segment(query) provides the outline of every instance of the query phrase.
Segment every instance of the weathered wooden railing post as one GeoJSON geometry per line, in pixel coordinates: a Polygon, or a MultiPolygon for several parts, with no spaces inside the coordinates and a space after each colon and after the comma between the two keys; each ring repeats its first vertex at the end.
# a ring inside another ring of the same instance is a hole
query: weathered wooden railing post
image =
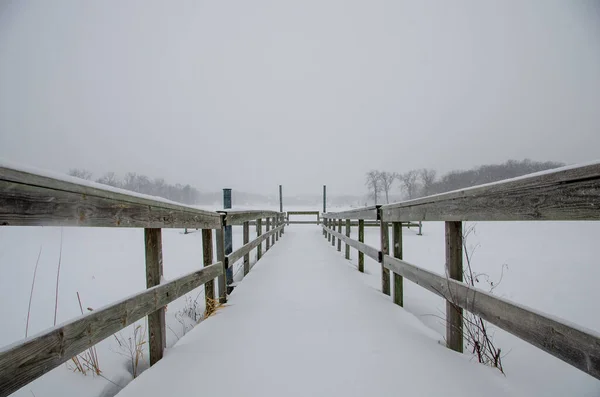
{"type": "MultiPolygon", "coordinates": [[[[335,219],[331,219],[331,230],[335,231],[336,227],[336,221],[335,219]]],[[[332,234],[332,236],[331,243],[332,241],[332,246],[335,247],[336,238],[335,235],[332,234]]]]}
{"type": "MultiPolygon", "coordinates": [[[[350,237],[351,226],[350,221],[351,223],[350,219],[346,219],[345,226],[345,233],[346,237],[350,237]]],[[[345,245],[345,259],[349,260],[350,258],[350,247],[347,242],[345,245]]]]}
{"type": "MultiPolygon", "coordinates": [[[[338,219],[338,228],[337,232],[341,234],[342,230],[342,219],[338,219]]],[[[338,238],[337,249],[338,252],[341,252],[341,244],[342,242],[340,238],[338,238]]]]}
{"type": "Polygon", "coordinates": [[[380,233],[381,249],[380,256],[381,270],[382,292],[387,295],[390,295],[390,274],[389,269],[385,268],[383,262],[383,256],[389,254],[389,229],[388,222],[381,220],[380,216],[380,233]]]}
{"type": "MultiPolygon", "coordinates": [[[[275,243],[276,239],[276,232],[271,235],[271,245],[272,247],[275,243]]],[[[273,225],[272,227],[274,230],[277,226],[276,217],[272,217],[272,221],[273,225]]]]}
{"type": "MultiPolygon", "coordinates": [[[[268,217],[267,216],[266,221],[265,231],[267,234],[270,230],[270,218],[268,217]]],[[[265,252],[267,252],[270,248],[270,242],[271,238],[267,236],[266,241],[266,245],[265,252]]]]}
{"type": "MultiPolygon", "coordinates": [[[[146,276],[147,288],[155,287],[160,284],[163,273],[162,241],[160,228],[144,228],[145,243],[146,276]]],[[[165,311],[163,307],[148,315],[149,345],[149,357],[151,367],[163,357],[163,353],[166,346],[166,336],[165,311]]]]}
{"type": "MultiPolygon", "coordinates": [[[[364,220],[359,218],[358,223],[358,241],[362,243],[364,243],[364,220]]],[[[358,253],[358,269],[360,272],[364,272],[364,254],[363,252],[359,250],[358,253]]]]}
{"type": "MultiPolygon", "coordinates": [[[[331,228],[332,219],[328,218],[326,221],[327,228],[331,228]]],[[[331,242],[332,235],[328,230],[327,235],[328,242],[331,242]]]]}
{"type": "MultiPolygon", "coordinates": [[[[256,222],[257,238],[262,235],[262,219],[260,218],[256,220],[256,222]]],[[[262,243],[257,246],[257,261],[261,259],[262,255],[262,243]]]]}
{"type": "MultiPolygon", "coordinates": [[[[203,262],[204,267],[210,266],[213,262],[213,250],[212,229],[202,229],[203,262]]],[[[205,293],[205,317],[211,314],[215,309],[214,305],[215,299],[214,286],[214,282],[215,281],[211,280],[206,283],[204,287],[205,293]]]]}
{"type": "MultiPolygon", "coordinates": [[[[446,254],[446,271],[449,278],[463,282],[463,257],[462,234],[462,222],[458,221],[446,221],[445,226],[446,254]]],[[[446,333],[447,347],[458,352],[463,352],[463,310],[452,302],[453,297],[448,295],[446,304],[447,328],[446,333]]]]}
{"type": "MultiPolygon", "coordinates": [[[[402,222],[392,222],[393,248],[393,256],[399,259],[403,259],[402,234],[402,222]]],[[[394,273],[393,280],[394,290],[394,294],[393,299],[396,304],[403,306],[403,278],[401,275],[394,273]]]]}
{"type": "MultiPolygon", "coordinates": [[[[247,221],[243,223],[243,245],[248,244],[249,242],[249,221],[247,221]]],[[[243,259],[244,275],[245,276],[249,273],[250,267],[250,254],[248,253],[246,254],[245,254],[243,259]]]]}
{"type": "Polygon", "coordinates": [[[223,274],[218,277],[219,301],[222,304],[227,302],[227,285],[226,281],[227,267],[228,265],[226,260],[225,251],[225,214],[221,214],[221,228],[216,229],[216,239],[217,261],[222,262],[223,268],[223,274]]]}

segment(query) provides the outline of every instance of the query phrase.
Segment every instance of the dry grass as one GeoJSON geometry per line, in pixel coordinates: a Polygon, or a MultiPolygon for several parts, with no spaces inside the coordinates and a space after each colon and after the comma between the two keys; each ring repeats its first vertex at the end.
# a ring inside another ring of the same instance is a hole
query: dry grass
{"type": "Polygon", "coordinates": [[[126,338],[119,333],[114,335],[115,338],[119,346],[119,350],[117,353],[127,358],[130,364],[130,372],[135,379],[140,373],[140,367],[142,363],[145,363],[144,354],[144,347],[146,344],[147,327],[144,321],[144,325],[135,325],[133,335],[126,338]]]}
{"type": "MultiPolygon", "coordinates": [[[[69,368],[75,372],[79,372],[86,376],[89,371],[94,375],[101,375],[101,371],[99,366],[99,362],[97,352],[95,346],[92,346],[82,353],[76,356],[71,359],[72,364],[69,368]]],[[[83,314],[83,309],[79,292],[77,292],[78,303],[79,303],[81,314],[83,314]]],[[[94,310],[91,308],[87,308],[90,311],[94,310]]]]}

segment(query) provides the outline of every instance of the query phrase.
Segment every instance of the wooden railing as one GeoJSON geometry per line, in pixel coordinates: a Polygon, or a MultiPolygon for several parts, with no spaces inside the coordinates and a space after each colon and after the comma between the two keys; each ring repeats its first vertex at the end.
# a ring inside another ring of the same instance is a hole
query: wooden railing
{"type": "Polygon", "coordinates": [[[58,179],[0,166],[0,226],[71,226],[144,228],[147,289],[131,296],[0,349],[0,397],[7,396],[80,353],[138,320],[148,316],[150,366],[162,358],[166,342],[164,306],[203,284],[207,309],[214,307],[215,296],[214,279],[218,280],[219,302],[227,302],[225,273],[229,265],[244,256],[244,275],[249,271],[249,252],[257,248],[257,261],[262,255],[262,242],[266,240],[266,250],[275,243],[284,232],[284,214],[272,211],[247,211],[211,212],[117,189],[104,188],[96,184],[58,179]],[[161,228],[202,228],[203,256],[203,268],[165,283],[160,283],[163,270],[161,228]],[[226,256],[224,248],[224,226],[243,224],[244,246],[226,256]],[[250,243],[248,223],[251,219],[257,224],[257,237],[250,243]],[[213,229],[216,235],[217,261],[213,261],[213,229]],[[266,222],[266,233],[262,233],[262,221],[266,222]]]}
{"type": "Polygon", "coordinates": [[[317,225],[321,223],[320,215],[320,211],[287,211],[286,216],[286,222],[288,225],[291,224],[317,224],[317,225]],[[316,216],[316,221],[291,221],[290,218],[291,215],[311,215],[316,216]]]}
{"type": "Polygon", "coordinates": [[[403,277],[446,299],[446,337],[448,348],[463,352],[463,309],[480,317],[600,380],[600,334],[513,302],[492,295],[482,290],[463,283],[462,221],[487,221],[600,220],[600,163],[576,167],[567,167],[551,172],[530,175],[502,182],[465,189],[390,205],[370,207],[344,212],[323,214],[324,221],[323,232],[329,241],[341,251],[341,242],[346,243],[346,259],[351,246],[359,251],[358,266],[360,271],[364,271],[364,254],[382,263],[382,293],[390,295],[390,270],[393,274],[394,303],[403,306],[403,277]],[[444,221],[446,240],[446,276],[434,273],[402,260],[402,222],[444,221]],[[380,248],[375,248],[364,244],[364,220],[378,220],[380,227],[380,248]],[[358,241],[351,239],[350,220],[358,220],[358,241]],[[392,255],[390,255],[389,226],[390,222],[392,226],[392,255]],[[342,223],[347,227],[342,235],[342,223]]]}

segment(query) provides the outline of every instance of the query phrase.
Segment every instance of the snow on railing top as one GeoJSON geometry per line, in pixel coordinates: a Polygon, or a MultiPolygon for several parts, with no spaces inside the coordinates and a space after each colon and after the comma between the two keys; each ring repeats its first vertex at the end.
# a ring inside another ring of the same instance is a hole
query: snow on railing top
{"type": "Polygon", "coordinates": [[[384,221],[498,221],[553,220],[600,220],[600,161],[568,166],[495,182],[386,205],[368,207],[344,212],[323,214],[324,218],[343,219],[379,219],[377,215],[384,221]]]}

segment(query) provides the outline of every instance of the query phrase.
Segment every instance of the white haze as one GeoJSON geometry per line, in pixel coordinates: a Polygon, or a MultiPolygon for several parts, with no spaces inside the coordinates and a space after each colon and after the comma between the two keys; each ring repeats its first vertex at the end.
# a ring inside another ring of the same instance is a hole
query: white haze
{"type": "Polygon", "coordinates": [[[135,171],[172,182],[189,183],[204,191],[225,187],[274,195],[278,183],[284,185],[286,193],[318,193],[325,183],[331,193],[364,193],[364,172],[374,168],[400,172],[423,166],[443,171],[524,158],[574,163],[596,159],[600,142],[600,2],[592,1],[531,0],[527,1],[220,1],[5,1],[0,2],[0,157],[29,165],[64,172],[73,167],[90,169],[97,177],[107,171],[135,171]]]}

